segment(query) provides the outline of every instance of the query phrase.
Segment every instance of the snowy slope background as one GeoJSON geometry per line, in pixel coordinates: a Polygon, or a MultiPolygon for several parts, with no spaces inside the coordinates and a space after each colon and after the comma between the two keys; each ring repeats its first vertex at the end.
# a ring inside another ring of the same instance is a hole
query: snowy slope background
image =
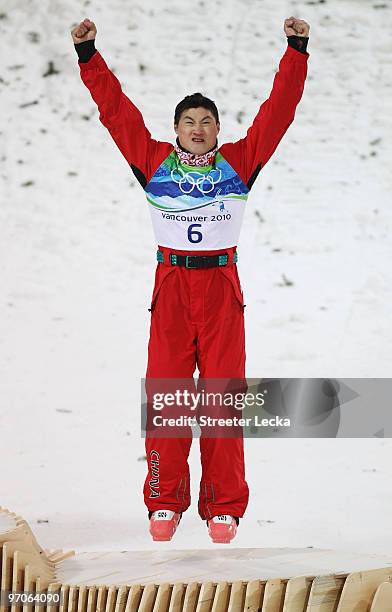
{"type": "MultiPolygon", "coordinates": [[[[156,139],[173,141],[173,108],[184,95],[200,90],[215,100],[222,115],[220,142],[241,138],[267,95],[286,44],[282,21],[293,14],[311,23],[309,74],[296,119],[251,191],[239,245],[239,271],[246,300],[247,376],[306,377],[389,377],[392,363],[391,205],[391,2],[387,0],[310,0],[306,2],[264,0],[154,1],[2,0],[0,9],[1,175],[0,236],[0,504],[26,516],[43,546],[94,550],[155,549],[149,537],[141,489],[145,474],[144,443],[139,434],[140,378],[145,375],[150,301],[154,276],[156,248],[144,195],[114,143],[101,124],[94,104],[81,80],[69,29],[86,16],[99,27],[96,45],[130,97],[142,111],[149,130],[156,139]]],[[[391,441],[377,438],[364,440],[247,440],[246,444],[250,505],[237,539],[236,546],[318,547],[370,552],[391,552],[391,441]]],[[[184,517],[173,548],[210,547],[206,529],[197,516],[196,503],[200,470],[196,440],[191,452],[193,506],[184,517]]]]}

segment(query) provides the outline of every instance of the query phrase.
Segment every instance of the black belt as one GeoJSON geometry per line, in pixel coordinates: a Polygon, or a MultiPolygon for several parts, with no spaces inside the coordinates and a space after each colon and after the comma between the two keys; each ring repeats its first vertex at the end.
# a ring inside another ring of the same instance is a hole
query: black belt
{"type": "MultiPolygon", "coordinates": [[[[187,268],[207,268],[227,265],[229,260],[229,254],[225,253],[217,255],[182,255],[170,253],[169,258],[171,265],[183,266],[187,268]]],[[[157,252],[157,258],[158,262],[163,263],[163,252],[159,250],[157,252]]],[[[237,263],[237,254],[235,251],[234,256],[234,263],[237,263]]]]}

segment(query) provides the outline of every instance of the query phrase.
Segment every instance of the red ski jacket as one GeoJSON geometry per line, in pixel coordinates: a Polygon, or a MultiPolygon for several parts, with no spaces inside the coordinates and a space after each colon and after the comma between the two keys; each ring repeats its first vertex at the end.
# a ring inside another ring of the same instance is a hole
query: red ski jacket
{"type": "Polygon", "coordinates": [[[87,62],[79,62],[82,80],[90,92],[99,109],[101,122],[107,128],[145,192],[150,210],[157,245],[173,248],[197,250],[228,248],[237,244],[248,194],[261,169],[268,161],[294,118],[296,108],[302,96],[307,69],[308,54],[288,46],[280,62],[269,98],[262,104],[251,127],[244,138],[232,143],[225,143],[219,147],[213,162],[207,167],[192,167],[182,164],[172,144],[153,139],[146,127],[141,113],[124,93],[117,78],[110,70],[99,52],[92,50],[93,54],[87,62]]]}
{"type": "MultiPolygon", "coordinates": [[[[250,188],[260,170],[268,161],[294,118],[296,108],[302,96],[307,70],[308,53],[304,54],[288,46],[280,62],[278,71],[275,75],[271,92],[268,99],[264,101],[245,137],[233,143],[226,143],[220,146],[219,151],[227,161],[235,170],[244,183],[250,188]]],[[[108,130],[120,150],[132,168],[143,187],[147,184],[157,169],[174,148],[171,143],[154,140],[146,127],[141,113],[122,90],[119,80],[108,67],[100,53],[97,51],[87,63],[79,62],[81,77],[98,107],[100,114],[99,119],[108,130]]]]}

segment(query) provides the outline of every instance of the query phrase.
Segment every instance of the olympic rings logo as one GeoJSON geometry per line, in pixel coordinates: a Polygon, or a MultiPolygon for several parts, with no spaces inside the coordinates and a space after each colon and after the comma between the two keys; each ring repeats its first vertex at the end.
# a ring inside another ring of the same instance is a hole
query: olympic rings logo
{"type": "Polygon", "coordinates": [[[214,189],[216,184],[221,180],[222,174],[221,169],[214,169],[208,175],[195,171],[185,172],[180,168],[171,171],[171,177],[174,182],[179,185],[180,190],[185,194],[190,194],[195,187],[203,194],[210,194],[214,189]],[[176,173],[180,175],[180,179],[178,181],[178,176],[176,177],[176,173]],[[218,176],[212,176],[214,172],[218,176]]]}

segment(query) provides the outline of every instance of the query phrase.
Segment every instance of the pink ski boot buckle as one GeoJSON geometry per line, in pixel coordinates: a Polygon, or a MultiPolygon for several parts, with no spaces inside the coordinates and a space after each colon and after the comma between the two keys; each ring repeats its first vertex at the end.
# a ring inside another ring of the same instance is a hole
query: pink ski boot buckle
{"type": "Polygon", "coordinates": [[[233,516],[229,515],[219,515],[214,517],[208,521],[208,527],[209,535],[214,543],[228,544],[233,540],[236,535],[237,529],[237,524],[236,520],[233,516]]]}
{"type": "Polygon", "coordinates": [[[149,530],[152,537],[153,541],[170,541],[174,534],[181,518],[180,514],[170,510],[163,510],[154,511],[150,519],[150,528],[149,530]]]}

